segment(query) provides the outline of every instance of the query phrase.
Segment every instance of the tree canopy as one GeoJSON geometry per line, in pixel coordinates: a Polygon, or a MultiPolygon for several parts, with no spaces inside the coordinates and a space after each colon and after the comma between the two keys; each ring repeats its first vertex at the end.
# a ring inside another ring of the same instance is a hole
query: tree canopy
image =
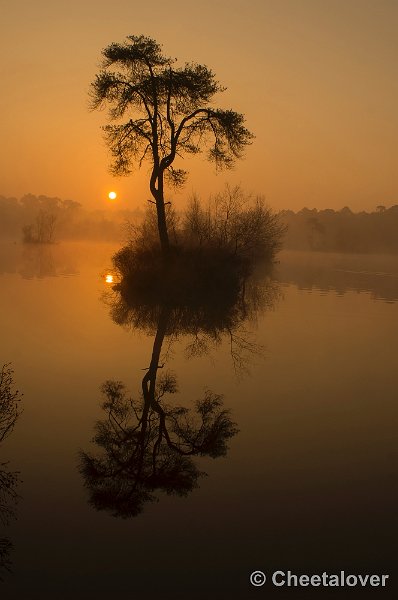
{"type": "Polygon", "coordinates": [[[175,158],[186,154],[197,154],[206,149],[208,159],[214,162],[217,168],[230,168],[236,158],[240,158],[246,145],[251,143],[253,135],[244,125],[244,116],[230,109],[214,108],[212,104],[215,95],[224,90],[208,67],[194,63],[187,63],[182,67],[178,67],[175,60],[164,55],[161,47],[155,40],[142,36],[129,36],[124,44],[114,43],[103,49],[103,64],[91,87],[91,109],[108,108],[110,123],[104,127],[106,141],[112,156],[111,172],[117,175],[128,175],[135,164],[139,166],[148,159],[152,167],[149,186],[157,208],[159,235],[163,251],[168,251],[168,240],[164,194],[164,179],[176,186],[181,186],[185,182],[187,171],[174,167],[175,158]]]}

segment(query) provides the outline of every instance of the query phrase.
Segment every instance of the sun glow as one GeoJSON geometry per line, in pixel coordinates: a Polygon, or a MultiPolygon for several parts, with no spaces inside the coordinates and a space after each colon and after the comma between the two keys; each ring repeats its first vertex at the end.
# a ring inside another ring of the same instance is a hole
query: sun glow
{"type": "Polygon", "coordinates": [[[109,191],[108,197],[111,201],[112,200],[116,199],[117,195],[116,192],[112,191],[110,193],[109,191]]]}
{"type": "Polygon", "coordinates": [[[114,281],[114,276],[111,274],[107,274],[109,275],[106,275],[105,279],[106,283],[113,283],[114,281]]]}

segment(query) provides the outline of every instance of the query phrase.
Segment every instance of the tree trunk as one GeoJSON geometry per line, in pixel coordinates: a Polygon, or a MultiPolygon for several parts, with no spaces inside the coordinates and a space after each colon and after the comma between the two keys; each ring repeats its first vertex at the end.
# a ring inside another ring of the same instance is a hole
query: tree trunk
{"type": "Polygon", "coordinates": [[[164,199],[163,176],[163,171],[159,170],[156,178],[157,180],[157,188],[151,185],[151,192],[155,200],[157,213],[157,217],[158,229],[161,247],[162,252],[163,256],[168,256],[170,248],[168,232],[167,228],[165,206],[164,199]]]}

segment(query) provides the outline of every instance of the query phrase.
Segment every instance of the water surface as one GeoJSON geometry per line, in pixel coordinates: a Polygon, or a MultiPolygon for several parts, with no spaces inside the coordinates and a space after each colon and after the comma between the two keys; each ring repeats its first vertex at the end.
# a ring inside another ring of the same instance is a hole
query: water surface
{"type": "MultiPolygon", "coordinates": [[[[24,393],[23,412],[11,437],[1,445],[1,462],[9,461],[8,469],[20,472],[15,520],[3,529],[12,544],[12,573],[4,574],[2,597],[23,599],[140,597],[241,599],[268,596],[284,598],[288,591],[249,588],[248,577],[252,570],[288,569],[309,573],[345,571],[394,574],[396,555],[396,467],[398,303],[398,260],[393,257],[282,253],[271,279],[258,279],[259,296],[233,333],[242,346],[231,353],[231,334],[224,329],[218,336],[204,336],[202,351],[191,351],[195,335],[183,329],[166,332],[161,358],[179,382],[172,402],[189,408],[209,390],[220,396],[239,432],[228,440],[229,449],[225,457],[193,456],[196,467],[206,473],[185,497],[158,493],[158,502],[146,502],[137,516],[123,519],[89,505],[90,493],[79,470],[79,451],[97,452],[92,441],[95,423],[102,418],[100,385],[107,379],[122,381],[134,398],[139,398],[141,383],[152,356],[157,325],[135,328],[116,324],[110,316],[111,306],[102,299],[111,269],[112,244],[86,244],[39,247],[3,244],[0,249],[1,315],[0,364],[12,362],[18,387],[24,393]]],[[[376,589],[375,597],[394,597],[389,590],[376,589]]],[[[294,596],[307,597],[304,592],[292,591],[294,596]]]]}

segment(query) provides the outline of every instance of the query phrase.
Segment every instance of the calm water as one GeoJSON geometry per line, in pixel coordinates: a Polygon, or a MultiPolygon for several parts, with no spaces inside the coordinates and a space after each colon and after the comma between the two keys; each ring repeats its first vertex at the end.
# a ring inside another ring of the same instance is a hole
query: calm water
{"type": "MultiPolygon", "coordinates": [[[[197,487],[184,496],[154,492],[159,502],[143,501],[138,515],[121,519],[123,512],[107,487],[108,502],[89,503],[91,491],[81,472],[81,451],[97,457],[105,454],[93,441],[95,422],[105,419],[100,388],[105,380],[121,380],[136,400],[161,328],[160,315],[134,313],[140,328],[116,324],[110,315],[111,285],[106,283],[114,246],[89,243],[29,248],[8,243],[0,246],[1,317],[0,364],[11,362],[18,388],[23,392],[23,412],[9,438],[1,446],[0,464],[9,461],[8,471],[20,471],[15,519],[1,528],[0,536],[12,541],[12,573],[3,572],[4,582],[0,584],[1,598],[24,599],[123,598],[223,598],[227,599],[311,597],[306,589],[251,588],[247,580],[252,570],[289,570],[311,574],[344,570],[354,573],[396,573],[396,505],[398,350],[398,259],[393,257],[283,253],[272,277],[263,275],[246,292],[247,319],[235,312],[228,326],[213,311],[193,321],[168,320],[161,349],[162,373],[170,372],[179,386],[167,403],[190,408],[209,391],[222,398],[239,433],[228,439],[226,457],[192,456],[189,464],[208,475],[196,478],[197,487]]],[[[373,598],[395,598],[391,588],[370,588],[373,598]]],[[[356,597],[354,590],[337,589],[337,598],[356,597]]],[[[317,590],[318,596],[329,596],[326,590],[317,590]]]]}

